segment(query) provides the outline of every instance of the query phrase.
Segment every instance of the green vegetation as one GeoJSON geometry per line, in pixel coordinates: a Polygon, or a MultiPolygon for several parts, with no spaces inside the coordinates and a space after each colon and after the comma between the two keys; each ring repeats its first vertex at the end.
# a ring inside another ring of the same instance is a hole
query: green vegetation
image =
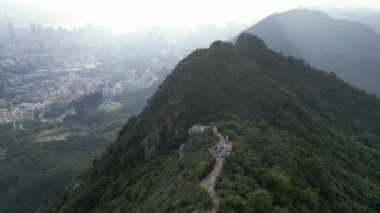
{"type": "Polygon", "coordinates": [[[0,146],[6,150],[6,156],[4,160],[0,161],[0,212],[34,212],[34,210],[52,196],[63,190],[66,184],[70,182],[91,164],[93,158],[98,155],[109,143],[110,141],[97,136],[73,136],[68,138],[67,141],[56,141],[41,143],[34,142],[34,132],[44,128],[54,128],[50,126],[41,126],[37,128],[9,133],[1,135],[0,146]]]}
{"type": "MultiPolygon", "coordinates": [[[[119,130],[129,117],[139,112],[145,104],[146,100],[156,87],[152,87],[137,93],[127,94],[116,98],[119,99],[123,98],[122,107],[109,112],[102,111],[100,112],[95,111],[81,116],[70,116],[62,123],[40,123],[36,122],[29,124],[25,130],[18,130],[0,134],[0,213],[24,213],[35,212],[37,208],[62,191],[78,176],[85,171],[89,169],[94,158],[98,157],[104,150],[116,137],[119,130]],[[2,159],[3,149],[5,151],[4,159],[2,159]]],[[[67,105],[56,105],[51,112],[57,112],[53,117],[59,115],[66,110],[67,105]]]]}
{"type": "MultiPolygon", "coordinates": [[[[205,176],[213,165],[213,158],[207,152],[208,148],[217,142],[211,131],[200,136],[187,141],[185,150],[183,155],[174,154],[169,157],[158,157],[143,166],[141,170],[137,169],[131,179],[120,180],[125,183],[121,190],[123,195],[111,204],[116,207],[116,211],[153,212],[159,209],[166,212],[190,212],[195,211],[202,212],[207,210],[211,200],[209,197],[208,192],[201,188],[199,184],[200,180],[205,176]]],[[[114,189],[108,189],[105,193],[110,195],[114,194],[114,189]]],[[[107,211],[106,207],[105,209],[98,209],[102,211],[107,211]]]]}
{"type": "Polygon", "coordinates": [[[110,112],[115,111],[121,108],[122,108],[123,105],[121,103],[117,102],[109,102],[107,103],[98,110],[103,110],[107,112],[110,112]]]}
{"type": "Polygon", "coordinates": [[[233,123],[240,132],[230,132],[235,141],[234,151],[225,163],[223,171],[217,182],[217,188],[224,200],[220,207],[221,212],[252,212],[251,206],[253,197],[261,196],[254,202],[260,202],[252,207],[259,212],[281,212],[285,210],[293,212],[375,212],[379,209],[380,193],[378,165],[380,158],[379,152],[364,145],[352,136],[345,136],[338,131],[333,130],[327,134],[321,133],[308,136],[306,134],[297,136],[289,132],[275,128],[263,122],[239,124],[233,123]],[[230,200],[233,199],[240,200],[243,207],[238,210],[230,200]],[[266,210],[256,209],[263,204],[266,210]]]}
{"type": "Polygon", "coordinates": [[[154,211],[169,212],[203,212],[210,208],[211,200],[206,191],[199,187],[200,180],[212,169],[212,159],[208,150],[216,139],[206,132],[190,140],[187,135],[188,128],[197,123],[207,124],[214,122],[222,133],[234,142],[232,153],[225,161],[221,175],[217,178],[216,189],[220,193],[221,203],[218,212],[380,212],[380,152],[379,148],[380,128],[380,100],[374,96],[350,86],[333,75],[313,69],[302,60],[284,56],[269,50],[261,40],[248,34],[242,34],[235,44],[215,41],[208,49],[197,50],[184,59],[168,77],[139,116],[132,117],[119,133],[118,138],[93,164],[92,168],[76,179],[72,186],[46,206],[40,208],[39,212],[146,212],[154,211]],[[177,152],[182,143],[190,144],[182,159],[177,152]]]}

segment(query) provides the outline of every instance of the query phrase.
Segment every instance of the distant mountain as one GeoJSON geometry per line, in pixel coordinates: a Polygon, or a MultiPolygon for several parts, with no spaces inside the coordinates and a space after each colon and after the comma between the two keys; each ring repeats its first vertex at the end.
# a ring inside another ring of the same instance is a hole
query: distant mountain
{"type": "Polygon", "coordinates": [[[347,20],[355,22],[359,22],[364,24],[370,27],[375,30],[379,35],[380,33],[380,10],[367,9],[351,10],[341,10],[333,8],[329,8],[317,7],[315,9],[323,12],[328,14],[334,18],[347,20]]]}
{"type": "Polygon", "coordinates": [[[235,44],[218,41],[211,44],[210,48],[196,50],[178,64],[138,116],[132,117],[119,133],[117,139],[94,163],[91,169],[81,176],[57,198],[41,208],[39,212],[219,212],[365,212],[375,213],[380,211],[380,100],[374,96],[352,87],[335,76],[312,68],[302,60],[284,56],[269,50],[263,41],[252,35],[243,33],[235,44]]]}
{"type": "Polygon", "coordinates": [[[313,66],[328,71],[333,71],[342,79],[355,86],[375,94],[380,95],[380,35],[366,25],[360,23],[334,19],[324,13],[316,11],[300,9],[271,15],[245,31],[256,35],[262,38],[268,45],[272,49],[283,53],[287,55],[303,58],[313,66]]]}
{"type": "Polygon", "coordinates": [[[354,18],[351,20],[355,21],[355,20],[365,24],[369,26],[375,30],[379,35],[380,33],[380,11],[377,12],[369,13],[358,16],[357,18],[354,18]]]}

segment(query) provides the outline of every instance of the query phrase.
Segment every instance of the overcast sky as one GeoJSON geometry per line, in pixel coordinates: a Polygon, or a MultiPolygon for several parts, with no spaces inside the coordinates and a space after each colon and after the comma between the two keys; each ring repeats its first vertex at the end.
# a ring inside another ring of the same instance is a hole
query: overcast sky
{"type": "Polygon", "coordinates": [[[33,5],[42,7],[58,13],[76,14],[79,23],[84,23],[89,22],[109,26],[116,31],[126,31],[138,25],[151,24],[182,25],[187,25],[191,26],[208,23],[215,23],[222,24],[228,22],[254,22],[274,12],[279,12],[295,8],[315,6],[330,7],[334,7],[340,9],[359,9],[363,8],[380,9],[380,0],[274,0],[186,0],[87,0],[0,0],[9,2],[20,5],[33,5]]]}

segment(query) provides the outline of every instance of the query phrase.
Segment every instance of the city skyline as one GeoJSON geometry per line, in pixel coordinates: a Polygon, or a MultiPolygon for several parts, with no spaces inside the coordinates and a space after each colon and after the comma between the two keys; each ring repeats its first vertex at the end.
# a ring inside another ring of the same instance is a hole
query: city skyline
{"type": "Polygon", "coordinates": [[[71,0],[64,1],[54,0],[1,0],[4,6],[8,2],[13,8],[14,15],[10,15],[18,28],[19,26],[26,27],[27,21],[22,18],[18,17],[18,10],[26,12],[25,17],[32,16],[36,10],[39,15],[30,19],[28,24],[31,23],[41,24],[49,26],[79,27],[89,23],[110,27],[115,32],[129,32],[135,30],[138,26],[145,25],[179,25],[189,27],[194,27],[205,24],[211,24],[224,25],[229,22],[248,23],[254,23],[263,18],[275,12],[280,12],[296,8],[312,8],[316,6],[330,8],[336,8],[344,10],[363,9],[367,9],[380,10],[380,2],[370,1],[343,1],[339,0],[331,1],[320,1],[310,0],[306,1],[296,0],[291,0],[279,2],[271,0],[265,4],[255,1],[238,0],[233,2],[227,1],[211,1],[203,2],[198,0],[189,2],[165,0],[165,2],[147,1],[125,1],[111,0],[106,2],[102,1],[95,1],[81,0],[77,1],[71,0]]]}

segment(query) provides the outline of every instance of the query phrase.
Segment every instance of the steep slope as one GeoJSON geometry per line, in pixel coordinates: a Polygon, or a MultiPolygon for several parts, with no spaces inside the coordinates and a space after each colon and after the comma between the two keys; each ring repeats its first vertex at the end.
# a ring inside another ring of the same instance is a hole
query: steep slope
{"type": "Polygon", "coordinates": [[[341,78],[347,82],[359,88],[367,90],[380,96],[380,35],[365,25],[360,23],[334,19],[327,15],[321,12],[309,10],[292,10],[282,13],[278,13],[271,15],[245,31],[261,37],[268,45],[272,49],[283,53],[287,55],[303,58],[313,66],[328,71],[334,71],[341,78]]]}
{"type": "Polygon", "coordinates": [[[149,101],[147,107],[138,116],[131,118],[119,133],[118,138],[94,164],[90,170],[77,179],[73,185],[49,204],[39,210],[43,212],[201,212],[214,211],[215,198],[202,185],[204,179],[213,171],[216,160],[212,155],[213,147],[222,140],[210,130],[193,132],[193,125],[215,125],[222,136],[233,143],[232,152],[224,161],[221,173],[216,179],[215,189],[220,212],[365,212],[375,212],[380,210],[380,163],[380,99],[352,87],[330,74],[310,68],[303,60],[283,56],[268,49],[261,39],[248,34],[242,34],[235,44],[217,41],[207,49],[197,50],[181,61],[149,101]]]}

